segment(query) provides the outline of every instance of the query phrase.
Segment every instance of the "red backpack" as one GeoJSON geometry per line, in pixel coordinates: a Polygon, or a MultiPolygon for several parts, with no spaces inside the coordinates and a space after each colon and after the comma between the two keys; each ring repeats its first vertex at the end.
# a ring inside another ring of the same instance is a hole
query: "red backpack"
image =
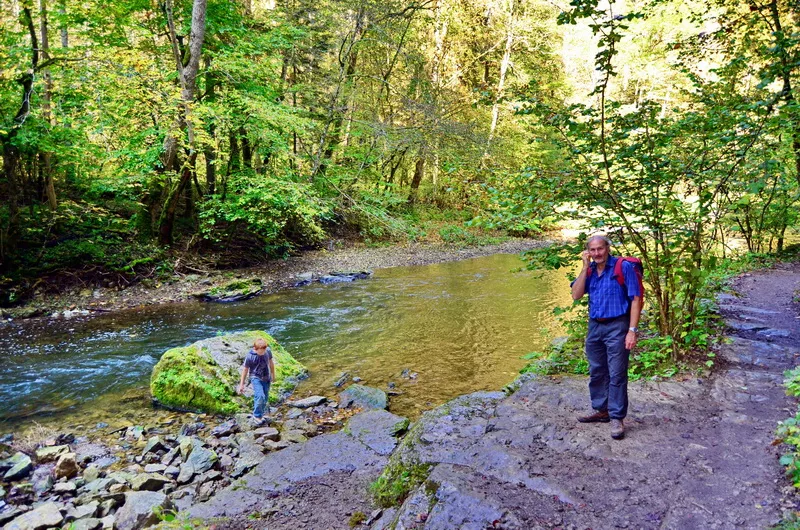
{"type": "Polygon", "coordinates": [[[624,275],[622,271],[623,262],[629,262],[633,267],[637,277],[642,300],[644,297],[645,292],[643,284],[643,266],[642,262],[639,258],[627,256],[629,257],[619,257],[616,261],[613,274],[616,278],[620,286],[624,287],[625,284],[624,279],[624,275]]]}

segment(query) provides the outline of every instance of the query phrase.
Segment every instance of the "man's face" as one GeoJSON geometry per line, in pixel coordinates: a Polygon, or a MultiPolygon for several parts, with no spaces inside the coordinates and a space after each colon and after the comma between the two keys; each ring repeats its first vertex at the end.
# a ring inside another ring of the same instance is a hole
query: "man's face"
{"type": "Polygon", "coordinates": [[[609,254],[609,250],[604,241],[600,239],[590,241],[588,248],[589,254],[591,258],[595,263],[600,264],[604,264],[606,261],[609,254]]]}

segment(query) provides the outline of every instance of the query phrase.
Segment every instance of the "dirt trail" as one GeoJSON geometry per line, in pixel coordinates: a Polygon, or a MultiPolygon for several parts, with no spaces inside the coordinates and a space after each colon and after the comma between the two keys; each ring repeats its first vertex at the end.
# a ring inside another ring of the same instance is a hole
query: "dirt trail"
{"type": "MultiPolygon", "coordinates": [[[[480,529],[588,528],[763,529],[778,523],[784,510],[798,508],[778,460],[781,448],[771,446],[777,421],[793,415],[797,405],[784,394],[782,373],[800,357],[800,305],[791,299],[800,286],[800,265],[782,265],[772,270],[743,276],[733,286],[740,296],[723,295],[720,302],[733,341],[721,348],[719,367],[711,378],[677,382],[638,382],[630,386],[631,403],[625,440],[611,440],[608,424],[577,424],[575,416],[588,410],[586,379],[533,377],[521,380],[519,389],[509,397],[499,392],[466,395],[423,415],[387,461],[393,466],[431,465],[427,481],[412,492],[401,507],[384,510],[369,528],[480,529]]],[[[350,462],[339,452],[339,464],[328,471],[315,459],[295,459],[292,470],[280,469],[281,452],[270,455],[244,483],[193,511],[197,516],[229,516],[228,528],[241,527],[256,510],[268,528],[348,528],[348,518],[356,509],[369,514],[373,507],[364,486],[377,475],[387,462],[367,455],[350,462]],[[235,497],[259,501],[236,505],[235,497]],[[315,473],[298,470],[308,465],[315,473]]],[[[344,434],[335,434],[327,441],[311,440],[328,450],[323,444],[354,443],[344,434]]]]}

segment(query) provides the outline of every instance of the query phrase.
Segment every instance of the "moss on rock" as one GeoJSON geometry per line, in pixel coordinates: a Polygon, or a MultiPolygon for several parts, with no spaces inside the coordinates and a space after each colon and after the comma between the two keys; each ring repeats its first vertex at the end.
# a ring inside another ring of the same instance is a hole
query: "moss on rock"
{"type": "Polygon", "coordinates": [[[240,370],[245,356],[257,338],[264,338],[272,349],[276,372],[269,396],[270,403],[275,403],[285,398],[307,373],[307,369],[295,359],[268,334],[261,331],[250,331],[206,339],[185,347],[174,348],[166,351],[153,369],[150,386],[152,395],[156,401],[165,406],[176,409],[215,413],[230,414],[249,407],[252,402],[252,388],[247,384],[245,396],[237,395],[236,388],[241,374],[240,370]]]}

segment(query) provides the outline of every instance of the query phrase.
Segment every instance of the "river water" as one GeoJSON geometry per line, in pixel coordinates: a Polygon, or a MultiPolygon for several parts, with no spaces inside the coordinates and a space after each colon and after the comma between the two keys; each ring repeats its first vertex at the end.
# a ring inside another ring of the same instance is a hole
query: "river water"
{"type": "Polygon", "coordinates": [[[13,324],[0,327],[0,432],[20,429],[33,420],[72,426],[88,413],[95,422],[133,408],[146,412],[150,371],[165,350],[218,334],[255,329],[266,330],[311,371],[311,376],[298,387],[296,395],[321,394],[334,397],[338,390],[333,385],[343,371],[363,379],[362,383],[387,390],[391,382],[400,394],[390,399],[393,412],[413,417],[456,396],[473,391],[498,389],[513,379],[524,364],[523,354],[543,348],[559,330],[551,310],[571,301],[563,273],[514,272],[523,264],[517,255],[500,255],[447,263],[377,270],[371,279],[332,285],[313,284],[232,304],[187,303],[105,315],[85,321],[70,321],[53,325],[36,333],[13,324]],[[405,369],[417,374],[416,380],[400,376],[405,369]]]}

